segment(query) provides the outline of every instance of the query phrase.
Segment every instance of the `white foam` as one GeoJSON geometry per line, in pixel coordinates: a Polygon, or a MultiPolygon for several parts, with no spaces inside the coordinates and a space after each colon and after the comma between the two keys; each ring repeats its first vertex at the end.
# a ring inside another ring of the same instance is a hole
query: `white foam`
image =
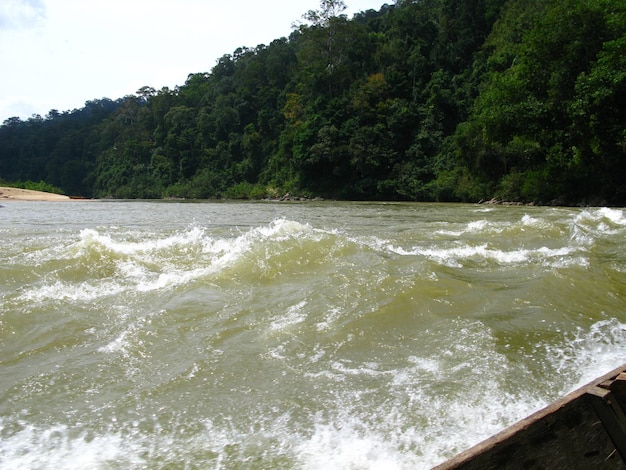
{"type": "Polygon", "coordinates": [[[106,344],[98,348],[98,352],[109,354],[120,354],[125,357],[129,358],[138,355],[144,359],[147,357],[142,351],[144,345],[140,338],[140,334],[152,334],[150,327],[153,315],[163,314],[163,310],[159,312],[150,314],[146,316],[140,316],[129,322],[129,317],[126,313],[122,312],[119,318],[119,323],[123,325],[123,329],[117,333],[117,336],[106,344]]]}
{"type": "Polygon", "coordinates": [[[626,226],[626,217],[623,210],[608,208],[601,208],[593,210],[584,210],[577,215],[574,219],[572,230],[572,239],[586,245],[592,245],[598,237],[612,236],[624,234],[624,229],[626,226]]]}
{"type": "Polygon", "coordinates": [[[128,338],[129,331],[125,330],[120,333],[118,337],[106,345],[99,348],[98,351],[105,353],[114,353],[124,351],[128,348],[129,344],[128,338]]]}
{"type": "Polygon", "coordinates": [[[142,277],[135,288],[140,292],[148,292],[172,288],[179,286],[188,284],[193,281],[207,276],[217,271],[215,268],[207,267],[202,267],[190,270],[174,270],[167,272],[152,274],[142,277]]]}
{"type": "Polygon", "coordinates": [[[597,321],[587,330],[579,327],[574,334],[566,338],[564,344],[546,345],[547,359],[558,374],[572,378],[578,377],[577,380],[566,382],[562,392],[566,393],[582,386],[599,376],[621,365],[626,362],[626,325],[615,318],[597,321]]]}
{"type": "Polygon", "coordinates": [[[626,216],[623,210],[604,207],[597,210],[597,215],[603,218],[607,219],[612,223],[621,226],[626,226],[626,216]]]}
{"type": "Polygon", "coordinates": [[[88,436],[77,434],[66,426],[56,425],[46,429],[38,429],[27,424],[22,430],[12,435],[4,437],[0,442],[0,469],[5,470],[22,470],[57,469],[78,470],[104,468],[111,464],[122,465],[131,468],[142,463],[137,452],[130,451],[128,443],[120,434],[111,434],[88,436]]]}
{"type": "Polygon", "coordinates": [[[189,247],[201,243],[204,237],[204,230],[198,227],[192,227],[186,231],[173,234],[164,238],[148,239],[137,242],[131,241],[117,241],[112,238],[110,234],[100,234],[97,230],[91,229],[83,229],[80,233],[81,242],[79,244],[79,248],[84,249],[101,246],[110,251],[119,255],[134,255],[158,251],[168,251],[175,247],[189,247]]]}
{"type": "Polygon", "coordinates": [[[69,284],[53,284],[42,287],[29,294],[34,297],[68,299],[74,294],[77,299],[83,296],[85,300],[93,300],[101,296],[118,294],[127,289],[135,288],[140,292],[148,292],[177,287],[214,274],[231,266],[256,247],[264,245],[268,240],[281,241],[305,235],[309,236],[316,233],[309,226],[283,219],[278,219],[267,225],[254,228],[234,238],[216,238],[207,236],[203,229],[196,227],[161,238],[138,241],[116,240],[109,233],[103,234],[93,229],[83,229],[80,234],[80,241],[70,249],[73,257],[80,257],[94,250],[107,252],[114,256],[111,260],[115,268],[115,278],[125,282],[112,279],[101,280],[96,287],[83,286],[81,290],[69,284]]]}
{"type": "MultiPolygon", "coordinates": [[[[259,414],[259,427],[253,428],[228,418],[225,424],[215,425],[209,421],[193,421],[195,433],[183,436],[175,434],[176,422],[169,422],[169,430],[140,434],[137,421],[128,420],[119,423],[119,431],[103,430],[96,434],[55,425],[38,429],[28,425],[0,442],[1,468],[107,468],[112,464],[133,468],[145,468],[157,464],[181,463],[185,458],[192,465],[211,454],[210,468],[230,468],[248,463],[254,458],[283,459],[297,468],[314,469],[428,469],[544,405],[530,394],[508,391],[503,378],[512,366],[506,357],[496,352],[494,335],[482,322],[459,319],[432,327],[439,329],[414,340],[448,345],[448,354],[442,354],[438,346],[435,354],[407,355],[404,365],[373,360],[355,361],[332,356],[332,352],[315,347],[312,362],[328,373],[308,376],[331,380],[327,388],[330,401],[319,404],[323,411],[295,422],[286,410],[283,415],[259,414]],[[341,387],[343,383],[361,378],[369,385],[368,389],[341,387]],[[372,401],[367,395],[379,395],[372,401]]],[[[576,336],[584,342],[589,340],[593,355],[599,351],[593,345],[608,344],[613,351],[623,348],[626,326],[613,320],[594,325],[592,333],[576,336]],[[602,339],[610,331],[611,340],[602,339]]],[[[106,353],[124,351],[133,340],[133,329],[141,328],[141,318],[100,350],[106,353]]],[[[284,348],[278,348],[267,356],[287,360],[284,348]]],[[[294,312],[302,311],[307,305],[302,302],[292,306],[294,312]]],[[[523,372],[516,368],[515,377],[523,377],[523,372]]],[[[577,344],[572,350],[589,346],[577,344]]],[[[198,371],[192,367],[190,375],[198,371]]]]}
{"type": "Polygon", "coordinates": [[[303,233],[312,233],[312,229],[308,224],[304,224],[297,222],[288,220],[283,218],[273,220],[269,225],[256,227],[249,232],[253,238],[264,238],[264,239],[276,237],[284,239],[286,238],[290,238],[303,233]]]}
{"type": "Polygon", "coordinates": [[[353,365],[351,361],[339,360],[335,360],[330,364],[331,370],[338,372],[344,376],[373,376],[371,377],[386,375],[392,376],[394,371],[379,370],[378,364],[372,362],[368,363],[353,365]]]}
{"type": "Polygon", "coordinates": [[[474,221],[470,222],[467,226],[467,231],[476,233],[477,232],[481,232],[485,230],[488,226],[490,226],[489,222],[485,220],[477,220],[479,221],[474,221]]]}
{"type": "MultiPolygon", "coordinates": [[[[552,260],[561,263],[560,258],[569,256],[577,249],[573,247],[549,248],[544,246],[536,249],[520,249],[507,251],[498,249],[490,248],[488,244],[473,245],[467,244],[459,244],[449,248],[414,247],[410,250],[401,249],[390,247],[390,249],[401,255],[421,255],[448,267],[462,267],[463,263],[471,260],[480,261],[492,261],[502,264],[512,264],[525,263],[531,261],[539,262],[543,264],[548,263],[552,260]]],[[[585,259],[577,260],[584,263],[585,259]]]]}
{"type": "Polygon", "coordinates": [[[349,469],[378,470],[389,470],[405,468],[415,468],[416,459],[402,453],[382,436],[371,430],[364,432],[356,428],[349,422],[343,422],[339,425],[316,423],[313,435],[296,446],[297,459],[303,469],[318,470],[330,468],[338,470],[349,469]]]}
{"type": "Polygon", "coordinates": [[[436,230],[433,234],[449,237],[459,238],[466,234],[475,234],[483,232],[488,228],[492,226],[488,221],[484,220],[480,220],[476,221],[472,221],[461,227],[455,230],[445,229],[436,230]]]}
{"type": "Polygon", "coordinates": [[[542,220],[531,216],[527,214],[526,214],[522,217],[521,221],[522,225],[528,227],[542,226],[544,223],[542,220]]]}
{"type": "Polygon", "coordinates": [[[321,332],[330,330],[333,326],[336,320],[338,320],[342,315],[342,310],[337,307],[331,307],[326,314],[322,320],[316,323],[317,330],[321,332]]]}
{"type": "Polygon", "coordinates": [[[273,330],[282,330],[286,328],[302,322],[306,319],[306,314],[302,309],[307,305],[307,301],[302,301],[297,304],[289,307],[286,312],[271,322],[270,327],[273,330]]]}
{"type": "Polygon", "coordinates": [[[18,298],[30,302],[59,301],[88,302],[96,300],[103,297],[114,296],[123,292],[125,288],[117,282],[113,280],[105,281],[99,281],[97,285],[93,285],[86,282],[82,282],[77,284],[57,280],[53,283],[31,288],[23,292],[18,298]]]}

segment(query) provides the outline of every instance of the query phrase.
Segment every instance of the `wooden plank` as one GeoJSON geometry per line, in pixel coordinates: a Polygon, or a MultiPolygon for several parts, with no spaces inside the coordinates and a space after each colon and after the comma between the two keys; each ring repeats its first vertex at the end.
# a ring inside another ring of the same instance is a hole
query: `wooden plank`
{"type": "Polygon", "coordinates": [[[620,405],[623,411],[626,412],[626,373],[622,372],[615,379],[612,383],[610,387],[611,391],[620,405]]]}
{"type": "Polygon", "coordinates": [[[621,408],[613,396],[612,392],[596,387],[589,387],[587,396],[594,410],[601,421],[607,433],[621,457],[623,461],[626,461],[626,418],[621,408]]]}

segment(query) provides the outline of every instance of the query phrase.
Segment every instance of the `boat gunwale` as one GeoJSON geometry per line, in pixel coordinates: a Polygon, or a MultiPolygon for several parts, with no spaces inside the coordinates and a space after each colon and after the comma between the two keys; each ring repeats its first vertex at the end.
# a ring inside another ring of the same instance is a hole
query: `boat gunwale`
{"type": "Polygon", "coordinates": [[[557,412],[575,400],[580,398],[585,395],[593,392],[600,384],[613,379],[621,373],[626,371],[626,364],[624,364],[578,388],[541,409],[518,421],[510,426],[463,451],[446,461],[432,468],[432,470],[452,470],[471,461],[479,455],[490,450],[499,445],[504,443],[518,433],[527,429],[533,424],[557,412]]]}

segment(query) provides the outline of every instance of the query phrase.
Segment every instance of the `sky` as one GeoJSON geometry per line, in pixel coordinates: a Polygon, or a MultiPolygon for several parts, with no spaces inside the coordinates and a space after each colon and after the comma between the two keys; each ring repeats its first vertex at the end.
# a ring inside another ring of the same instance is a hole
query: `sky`
{"type": "MultiPolygon", "coordinates": [[[[287,36],[292,32],[292,24],[301,20],[304,12],[321,7],[318,0],[0,0],[0,124],[10,117],[18,117],[24,120],[36,113],[44,117],[52,109],[62,112],[82,108],[86,101],[104,98],[117,99],[134,93],[145,85],[158,90],[166,86],[170,88],[184,84],[189,73],[210,72],[218,58],[242,46],[253,47],[287,36]]],[[[357,12],[370,9],[379,10],[386,0],[343,0],[348,7],[345,13],[350,18],[357,12]]]]}

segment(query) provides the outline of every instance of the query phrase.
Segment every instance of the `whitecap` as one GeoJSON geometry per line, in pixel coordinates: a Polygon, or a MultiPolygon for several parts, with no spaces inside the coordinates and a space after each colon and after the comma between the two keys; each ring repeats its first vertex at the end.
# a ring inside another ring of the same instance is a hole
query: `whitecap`
{"type": "Polygon", "coordinates": [[[129,347],[129,342],[127,338],[129,331],[125,330],[116,338],[112,341],[106,345],[99,348],[98,347],[98,351],[104,353],[113,353],[125,351],[129,347]]]}
{"type": "Polygon", "coordinates": [[[301,310],[307,305],[307,301],[302,301],[288,308],[286,312],[271,322],[270,329],[275,330],[282,330],[290,326],[303,322],[306,318],[306,313],[301,310]]]}
{"type": "Polygon", "coordinates": [[[317,469],[328,468],[339,469],[390,470],[404,468],[409,468],[408,463],[414,469],[418,459],[401,453],[394,444],[389,442],[382,436],[371,430],[364,432],[345,420],[338,424],[316,423],[314,431],[311,437],[297,444],[295,449],[301,468],[306,469],[317,469]]]}
{"type": "Polygon", "coordinates": [[[467,231],[476,233],[477,232],[481,232],[485,230],[486,228],[490,226],[489,222],[485,220],[476,220],[478,221],[473,221],[468,223],[467,227],[467,231]]]}
{"type": "Polygon", "coordinates": [[[545,246],[532,249],[505,250],[490,248],[488,244],[473,245],[469,244],[459,244],[448,248],[416,247],[405,249],[400,247],[388,246],[390,251],[403,256],[423,256],[431,260],[448,267],[459,268],[467,261],[493,261],[502,265],[515,264],[521,264],[531,262],[538,262],[544,265],[557,266],[572,265],[586,265],[587,261],[585,257],[567,258],[578,250],[574,247],[549,248],[545,246]]]}
{"type": "Polygon", "coordinates": [[[332,328],[334,323],[342,316],[342,310],[337,307],[331,307],[328,311],[322,320],[316,323],[316,329],[321,332],[322,331],[328,331],[332,328]]]}
{"type": "Polygon", "coordinates": [[[623,210],[604,207],[597,210],[597,214],[601,217],[608,220],[615,225],[626,226],[626,217],[623,210]]]}
{"type": "Polygon", "coordinates": [[[131,449],[132,445],[120,434],[109,434],[89,436],[74,432],[65,425],[54,425],[48,428],[40,429],[30,425],[26,425],[19,431],[11,435],[4,435],[0,442],[1,468],[6,469],[29,469],[33,470],[42,469],[61,468],[69,470],[82,470],[88,468],[100,468],[112,463],[130,468],[141,465],[144,461],[140,457],[139,449],[131,449]]]}
{"type": "Polygon", "coordinates": [[[521,221],[522,225],[527,226],[537,226],[542,224],[543,223],[541,219],[538,219],[527,214],[526,214],[522,217],[521,221]]]}
{"type": "Polygon", "coordinates": [[[61,301],[84,302],[91,302],[101,298],[118,295],[125,291],[124,286],[115,281],[101,281],[96,285],[92,285],[86,282],[75,284],[59,281],[36,287],[27,288],[19,297],[19,298],[28,302],[61,301]]]}
{"type": "Polygon", "coordinates": [[[202,267],[197,269],[187,270],[179,270],[161,273],[151,274],[143,277],[135,288],[140,292],[149,292],[177,287],[178,286],[186,285],[194,281],[206,277],[217,270],[208,266],[207,268],[202,267]]]}
{"type": "Polygon", "coordinates": [[[565,383],[563,393],[567,393],[584,385],[599,376],[623,364],[626,360],[626,325],[615,318],[611,318],[593,323],[588,329],[578,328],[574,334],[567,336],[562,344],[546,345],[547,359],[551,365],[559,374],[568,375],[571,379],[565,383]]]}

